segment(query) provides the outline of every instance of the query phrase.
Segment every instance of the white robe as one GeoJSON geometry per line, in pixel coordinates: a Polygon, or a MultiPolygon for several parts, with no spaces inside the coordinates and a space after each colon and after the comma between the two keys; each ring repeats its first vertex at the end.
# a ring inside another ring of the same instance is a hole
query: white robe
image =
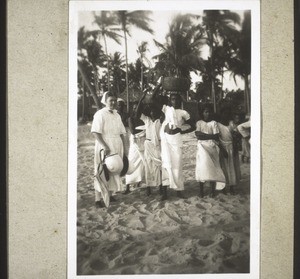
{"type": "MultiPolygon", "coordinates": [[[[197,146],[196,163],[196,180],[203,182],[208,181],[221,182],[225,183],[225,177],[220,165],[219,150],[217,143],[213,140],[198,140],[197,146]]],[[[218,134],[219,130],[216,122],[214,121],[206,122],[201,120],[196,123],[196,131],[199,131],[203,133],[212,135],[214,134],[218,134]]],[[[220,190],[226,185],[216,184],[218,185],[217,189],[220,190]]]]}
{"type": "Polygon", "coordinates": [[[134,169],[134,170],[131,174],[127,175],[126,176],[126,184],[132,184],[141,182],[144,178],[145,174],[144,159],[144,149],[145,135],[145,131],[142,131],[134,135],[131,134],[130,139],[130,144],[128,158],[129,163],[130,167],[134,169]]]}
{"type": "Polygon", "coordinates": [[[231,131],[229,126],[224,126],[223,124],[219,123],[218,122],[218,126],[220,134],[220,143],[227,152],[228,154],[228,159],[223,156],[220,157],[221,165],[222,168],[226,179],[226,184],[229,185],[237,185],[239,182],[241,176],[239,158],[238,153],[234,154],[233,150],[232,137],[231,131]]]}
{"type": "MultiPolygon", "coordinates": [[[[91,132],[93,132],[101,134],[103,139],[110,149],[111,154],[117,153],[123,158],[124,151],[123,148],[123,143],[121,139],[121,134],[125,135],[126,131],[124,126],[119,115],[116,110],[110,112],[107,108],[103,108],[95,113],[91,129],[91,132]]],[[[114,193],[122,190],[122,184],[120,176],[118,174],[114,174],[109,173],[109,177],[108,185],[109,191],[114,193]]],[[[104,148],[97,139],[95,142],[94,165],[95,175],[100,161],[100,150],[104,148]]],[[[95,178],[94,184],[95,190],[99,192],[99,187],[98,182],[95,178]]]]}
{"type": "Polygon", "coordinates": [[[167,186],[169,185],[170,188],[177,190],[183,190],[184,188],[183,168],[182,155],[182,134],[178,133],[174,135],[170,135],[164,132],[165,125],[169,125],[173,129],[177,128],[181,128],[185,121],[190,120],[190,115],[186,111],[179,109],[175,109],[171,107],[164,105],[162,110],[165,114],[165,119],[162,125],[161,132],[160,131],[161,139],[161,145],[162,167],[162,185],[167,186]]]}
{"type": "Polygon", "coordinates": [[[161,160],[160,139],[159,134],[161,126],[159,119],[152,121],[151,118],[146,116],[142,113],[141,120],[145,123],[146,133],[146,139],[144,145],[145,171],[146,185],[152,187],[161,185],[161,160]]]}

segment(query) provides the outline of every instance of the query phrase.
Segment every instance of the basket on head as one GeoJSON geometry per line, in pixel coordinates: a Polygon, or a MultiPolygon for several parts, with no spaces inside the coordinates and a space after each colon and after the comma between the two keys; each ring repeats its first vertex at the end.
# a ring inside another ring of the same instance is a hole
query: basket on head
{"type": "Polygon", "coordinates": [[[190,89],[190,81],[186,78],[168,77],[164,77],[162,85],[163,89],[170,91],[184,92],[190,89]]]}

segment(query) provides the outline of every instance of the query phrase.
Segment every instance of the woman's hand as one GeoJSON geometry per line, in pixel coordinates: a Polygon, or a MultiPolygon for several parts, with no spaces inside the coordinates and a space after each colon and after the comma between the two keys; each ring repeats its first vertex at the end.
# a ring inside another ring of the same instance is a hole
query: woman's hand
{"type": "Polygon", "coordinates": [[[174,129],[170,129],[169,124],[167,124],[164,129],[164,133],[165,132],[170,135],[174,135],[178,133],[181,133],[181,129],[179,128],[174,129]]]}
{"type": "Polygon", "coordinates": [[[107,157],[109,155],[111,151],[110,152],[110,148],[106,145],[105,147],[104,145],[104,153],[107,157]]]}

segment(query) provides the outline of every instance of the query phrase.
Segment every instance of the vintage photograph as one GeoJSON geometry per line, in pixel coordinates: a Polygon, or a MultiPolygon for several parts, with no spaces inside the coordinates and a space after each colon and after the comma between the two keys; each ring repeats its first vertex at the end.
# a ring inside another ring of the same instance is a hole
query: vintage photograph
{"type": "Polygon", "coordinates": [[[259,30],[259,18],[257,1],[234,1],[225,5],[219,1],[213,5],[203,1],[186,2],[158,1],[152,2],[74,2],[70,6],[69,181],[69,273],[81,277],[115,275],[203,275],[214,274],[214,277],[231,274],[228,278],[258,278],[259,236],[260,166],[260,116],[259,61],[259,30]]]}

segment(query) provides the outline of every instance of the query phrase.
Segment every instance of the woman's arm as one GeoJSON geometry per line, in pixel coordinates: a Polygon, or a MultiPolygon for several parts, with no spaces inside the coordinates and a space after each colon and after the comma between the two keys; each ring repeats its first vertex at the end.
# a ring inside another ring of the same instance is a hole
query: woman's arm
{"type": "Polygon", "coordinates": [[[152,95],[152,99],[155,100],[159,91],[161,86],[162,86],[162,80],[163,80],[161,76],[159,79],[159,80],[158,84],[156,86],[153,91],[152,95]]]}
{"type": "Polygon", "coordinates": [[[105,155],[109,155],[110,153],[110,149],[106,143],[103,139],[102,134],[94,132],[93,133],[93,134],[96,140],[102,145],[104,149],[105,155]]]}
{"type": "Polygon", "coordinates": [[[219,134],[206,134],[200,131],[195,131],[195,134],[198,140],[214,140],[218,141],[219,139],[219,134]]]}
{"type": "Polygon", "coordinates": [[[125,144],[125,138],[124,134],[121,134],[120,136],[122,141],[124,153],[127,157],[128,155],[128,150],[124,147],[126,147],[125,144]]]}
{"type": "Polygon", "coordinates": [[[193,119],[188,119],[188,120],[184,122],[189,125],[190,125],[190,128],[184,131],[181,131],[181,134],[184,134],[189,133],[195,130],[196,128],[194,121],[191,120],[193,119]]]}
{"type": "Polygon", "coordinates": [[[138,120],[141,116],[142,112],[142,102],[144,99],[147,93],[148,92],[144,92],[144,93],[139,101],[138,105],[137,106],[137,111],[136,116],[138,120]]]}

